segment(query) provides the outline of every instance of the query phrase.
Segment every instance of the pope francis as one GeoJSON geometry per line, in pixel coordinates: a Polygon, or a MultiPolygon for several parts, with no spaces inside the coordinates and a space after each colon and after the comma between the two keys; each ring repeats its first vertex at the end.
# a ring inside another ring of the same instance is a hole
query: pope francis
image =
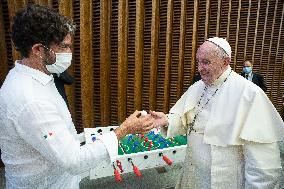
{"type": "Polygon", "coordinates": [[[168,115],[161,112],[151,112],[157,126],[161,127],[162,133],[168,137],[172,137],[179,134],[187,134],[188,138],[188,144],[187,151],[182,172],[176,188],[219,189],[259,188],[264,189],[280,188],[279,184],[280,180],[281,169],[280,154],[277,142],[282,140],[284,136],[284,125],[280,116],[266,95],[259,87],[245,79],[231,69],[230,65],[231,59],[231,48],[228,42],[222,38],[214,37],[207,40],[201,45],[197,51],[196,57],[198,64],[198,70],[201,76],[202,80],[195,83],[188,89],[171,109],[168,115]]]}

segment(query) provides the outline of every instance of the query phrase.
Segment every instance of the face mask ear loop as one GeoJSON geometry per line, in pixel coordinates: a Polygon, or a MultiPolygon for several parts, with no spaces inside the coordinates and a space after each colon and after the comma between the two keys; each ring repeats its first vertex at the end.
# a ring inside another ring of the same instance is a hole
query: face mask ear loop
{"type": "Polygon", "coordinates": [[[41,45],[45,48],[44,49],[48,50],[46,51],[45,52],[45,56],[49,56],[47,57],[51,58],[51,55],[50,54],[48,55],[46,54],[49,53],[51,53],[49,52],[53,53],[54,57],[52,62],[54,63],[52,63],[53,65],[56,61],[56,54],[52,49],[45,46],[46,45],[41,45]]]}
{"type": "Polygon", "coordinates": [[[54,55],[53,56],[52,58],[50,53],[49,55],[50,55],[50,58],[54,59],[52,60],[53,64],[56,62],[56,54],[52,49],[48,49],[49,51],[50,52],[54,55]]]}

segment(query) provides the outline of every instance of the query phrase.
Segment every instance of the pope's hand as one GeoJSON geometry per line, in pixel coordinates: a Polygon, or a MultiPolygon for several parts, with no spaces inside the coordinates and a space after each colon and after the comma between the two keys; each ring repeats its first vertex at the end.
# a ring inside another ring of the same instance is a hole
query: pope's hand
{"type": "Polygon", "coordinates": [[[151,116],[156,119],[155,120],[154,122],[156,127],[158,128],[163,126],[168,125],[168,119],[166,115],[167,114],[165,114],[162,112],[160,112],[150,111],[151,116]]]}
{"type": "Polygon", "coordinates": [[[115,128],[115,132],[118,138],[119,139],[123,137],[128,134],[131,134],[146,133],[148,132],[155,127],[154,123],[155,119],[149,114],[141,116],[141,111],[137,111],[137,110],[132,114],[116,129],[115,128]]]}

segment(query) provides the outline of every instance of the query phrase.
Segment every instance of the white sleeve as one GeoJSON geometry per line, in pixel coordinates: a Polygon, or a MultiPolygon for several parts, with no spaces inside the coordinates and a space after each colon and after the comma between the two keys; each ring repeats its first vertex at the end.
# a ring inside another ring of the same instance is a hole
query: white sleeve
{"type": "Polygon", "coordinates": [[[281,165],[279,148],[277,143],[258,143],[248,142],[243,146],[243,150],[245,161],[245,189],[254,189],[258,188],[265,189],[278,189],[279,185],[281,170],[281,165]]]}
{"type": "Polygon", "coordinates": [[[51,162],[63,168],[71,174],[76,175],[89,170],[102,162],[102,161],[110,163],[118,154],[118,141],[114,131],[101,136],[99,139],[92,143],[80,146],[80,142],[76,136],[70,130],[65,121],[60,115],[55,105],[49,102],[36,101],[26,106],[21,113],[18,118],[17,130],[22,138],[26,141],[27,145],[30,145],[44,157],[51,162]]]}
{"type": "Polygon", "coordinates": [[[160,131],[161,131],[162,136],[166,136],[168,138],[174,137],[174,136],[186,134],[186,130],[184,126],[183,125],[181,118],[178,114],[176,114],[170,113],[172,114],[167,114],[168,120],[168,126],[166,127],[161,127],[160,131]]]}

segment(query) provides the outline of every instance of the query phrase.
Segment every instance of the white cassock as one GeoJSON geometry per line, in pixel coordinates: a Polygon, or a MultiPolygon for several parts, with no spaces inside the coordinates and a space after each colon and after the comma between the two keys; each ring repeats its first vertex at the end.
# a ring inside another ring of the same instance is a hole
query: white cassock
{"type": "Polygon", "coordinates": [[[183,168],[178,182],[175,188],[193,188],[204,189],[208,188],[217,189],[259,188],[264,189],[280,188],[279,184],[281,168],[280,154],[277,142],[281,140],[284,136],[284,124],[280,116],[266,95],[259,87],[243,78],[229,68],[210,86],[206,87],[203,81],[197,82],[188,89],[173,107],[168,115],[169,122],[169,126],[161,128],[161,132],[168,137],[172,137],[181,134],[186,134],[189,130],[188,125],[193,121],[195,114],[198,114],[195,121],[194,128],[197,131],[192,131],[188,136],[188,146],[183,168]]]}

